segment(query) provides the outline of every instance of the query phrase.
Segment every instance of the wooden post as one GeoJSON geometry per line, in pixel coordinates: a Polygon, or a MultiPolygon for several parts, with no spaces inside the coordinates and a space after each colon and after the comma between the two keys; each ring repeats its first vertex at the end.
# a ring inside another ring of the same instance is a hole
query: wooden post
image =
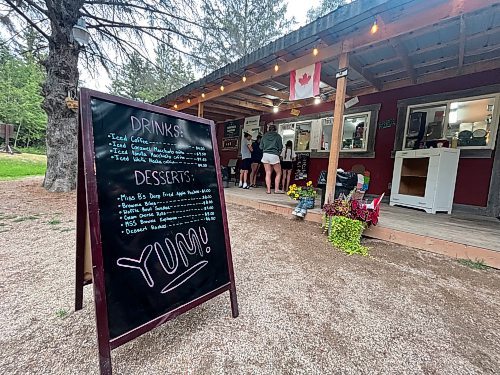
{"type": "MultiPolygon", "coordinates": [[[[338,166],[339,153],[341,148],[342,140],[342,131],[345,99],[347,84],[347,77],[344,77],[337,79],[333,126],[328,167],[326,190],[326,201],[327,203],[332,201],[335,193],[336,173],[338,166]]],[[[349,57],[347,52],[345,52],[340,55],[339,62],[339,70],[349,67],[349,57]]]]}
{"type": "Polygon", "coordinates": [[[204,113],[204,102],[200,102],[199,104],[198,102],[198,117],[203,117],[204,113]]]}

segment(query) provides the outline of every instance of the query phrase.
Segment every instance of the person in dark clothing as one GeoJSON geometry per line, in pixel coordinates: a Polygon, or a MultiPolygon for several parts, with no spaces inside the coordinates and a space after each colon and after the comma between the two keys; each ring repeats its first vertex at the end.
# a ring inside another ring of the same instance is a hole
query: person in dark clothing
{"type": "Polygon", "coordinates": [[[261,147],[260,149],[260,144],[262,137],[262,135],[258,134],[257,139],[253,142],[252,147],[251,159],[252,159],[250,179],[250,186],[252,187],[256,187],[256,180],[260,165],[263,154],[261,147]]]}
{"type": "Polygon", "coordinates": [[[276,174],[275,181],[275,193],[280,194],[285,194],[279,188],[282,172],[280,162],[280,155],[283,148],[282,137],[277,132],[276,124],[269,124],[268,131],[263,137],[260,145],[263,153],[262,161],[266,172],[266,181],[267,193],[271,194],[271,180],[273,169],[276,174]]]}

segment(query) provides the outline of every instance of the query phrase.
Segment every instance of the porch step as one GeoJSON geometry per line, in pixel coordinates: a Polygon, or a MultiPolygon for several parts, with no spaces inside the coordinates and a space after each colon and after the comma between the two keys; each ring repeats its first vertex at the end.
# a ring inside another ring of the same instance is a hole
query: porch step
{"type": "MultiPolygon", "coordinates": [[[[494,268],[500,269],[500,252],[489,249],[468,245],[452,241],[426,236],[416,234],[386,227],[382,223],[366,230],[364,235],[367,237],[386,241],[431,252],[440,254],[459,259],[469,259],[473,260],[480,259],[487,265],[494,268]]],[[[263,211],[279,214],[288,217],[292,217],[291,214],[293,207],[287,204],[279,202],[273,202],[258,198],[254,196],[248,196],[226,192],[225,197],[226,202],[253,208],[263,211]]],[[[322,213],[320,209],[309,210],[304,220],[311,222],[318,223],[322,223],[322,213]]]]}

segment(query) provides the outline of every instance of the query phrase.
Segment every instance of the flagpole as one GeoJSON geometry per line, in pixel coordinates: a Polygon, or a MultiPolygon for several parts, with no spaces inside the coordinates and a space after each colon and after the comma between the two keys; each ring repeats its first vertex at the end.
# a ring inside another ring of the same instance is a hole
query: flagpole
{"type": "MultiPolygon", "coordinates": [[[[337,79],[336,92],[334,111],[334,117],[330,150],[327,176],[326,195],[325,201],[330,202],[334,200],[336,177],[337,173],[339,156],[342,142],[342,131],[345,99],[347,86],[347,76],[343,76],[337,79]]],[[[339,71],[348,68],[349,64],[349,57],[347,52],[342,52],[339,58],[339,71]]]]}

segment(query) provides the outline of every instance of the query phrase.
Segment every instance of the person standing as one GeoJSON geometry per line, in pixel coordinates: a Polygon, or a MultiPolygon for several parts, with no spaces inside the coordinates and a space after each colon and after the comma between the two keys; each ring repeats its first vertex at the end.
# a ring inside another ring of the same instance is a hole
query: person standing
{"type": "Polygon", "coordinates": [[[242,162],[240,168],[240,178],[239,187],[245,189],[249,189],[250,187],[248,183],[248,173],[251,169],[251,161],[252,163],[251,154],[252,150],[251,139],[251,134],[245,132],[241,148],[242,162]]]}
{"type": "Polygon", "coordinates": [[[286,145],[281,154],[282,181],[282,189],[286,192],[289,190],[290,180],[293,167],[293,162],[295,159],[295,153],[293,150],[293,144],[291,140],[286,141],[286,145]]]}
{"type": "Polygon", "coordinates": [[[280,155],[283,149],[282,138],[277,132],[277,127],[273,124],[268,125],[268,132],[262,137],[261,144],[261,148],[263,153],[262,162],[264,166],[266,174],[265,178],[267,190],[267,194],[271,194],[271,180],[273,169],[276,174],[274,187],[277,194],[284,194],[284,191],[279,190],[279,186],[281,178],[281,174],[280,155]]]}
{"type": "Polygon", "coordinates": [[[252,187],[256,187],[256,180],[263,154],[261,148],[260,149],[260,144],[262,137],[260,133],[252,144],[252,146],[251,159],[252,159],[250,179],[250,186],[252,187]]]}

